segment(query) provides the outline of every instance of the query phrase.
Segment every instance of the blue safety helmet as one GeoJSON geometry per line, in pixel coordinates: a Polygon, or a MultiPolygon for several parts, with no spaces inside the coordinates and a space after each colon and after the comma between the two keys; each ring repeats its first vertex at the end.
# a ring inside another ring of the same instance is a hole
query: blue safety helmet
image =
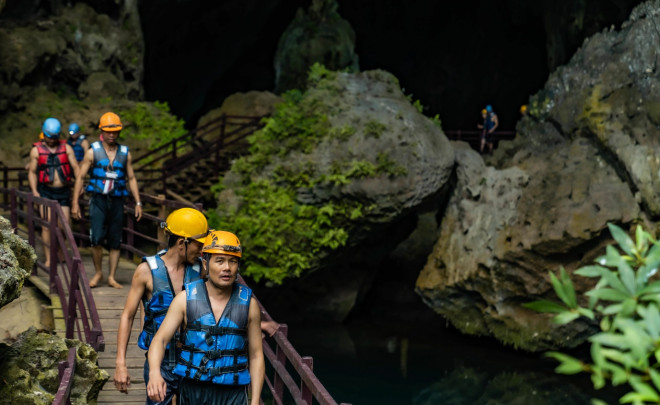
{"type": "Polygon", "coordinates": [[[491,105],[487,105],[486,107],[486,111],[490,113],[491,111],[492,113],[493,109],[491,105]]]}
{"type": "Polygon", "coordinates": [[[55,118],[47,118],[44,122],[42,128],[43,135],[49,138],[59,138],[61,130],[61,125],[60,121],[55,118]]]}
{"type": "Polygon", "coordinates": [[[76,123],[71,123],[68,128],[69,134],[72,135],[73,135],[79,132],[80,130],[80,128],[78,124],[76,123]]]}

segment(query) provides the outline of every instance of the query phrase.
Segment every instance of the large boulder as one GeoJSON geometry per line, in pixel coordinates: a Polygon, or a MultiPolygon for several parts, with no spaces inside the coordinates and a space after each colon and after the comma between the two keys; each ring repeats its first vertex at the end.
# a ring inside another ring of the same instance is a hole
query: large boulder
{"type": "Polygon", "coordinates": [[[29,275],[37,258],[33,248],[24,240],[14,234],[10,222],[3,217],[0,217],[0,307],[2,307],[20,296],[24,281],[29,275]]]}
{"type": "Polygon", "coordinates": [[[440,127],[419,112],[402,92],[398,82],[391,74],[383,71],[369,71],[356,74],[324,71],[317,66],[310,76],[312,85],[306,92],[289,94],[263,130],[253,136],[251,154],[237,161],[224,178],[218,200],[218,226],[222,229],[236,229],[243,244],[247,246],[245,274],[258,279],[263,278],[279,283],[288,278],[306,274],[303,279],[287,286],[291,299],[305,309],[295,312],[302,316],[316,312],[326,319],[340,320],[345,318],[355,304],[358,294],[372,278],[372,268],[365,268],[364,263],[377,263],[411,232],[406,221],[402,221],[447,184],[454,166],[454,152],[440,127]]]}
{"type": "MultiPolygon", "coordinates": [[[[651,1],[638,6],[620,31],[606,30],[587,40],[570,62],[551,75],[544,89],[531,98],[529,114],[518,126],[518,136],[511,144],[502,146],[485,166],[472,152],[457,149],[458,181],[441,223],[441,236],[417,282],[417,290],[428,305],[465,333],[494,336],[505,343],[530,350],[577,345],[594,330],[589,321],[579,321],[563,327],[551,324],[548,317],[525,309],[520,305],[538,298],[556,299],[547,274],[564,266],[570,271],[592,262],[612,240],[606,227],[608,222],[631,228],[635,223],[642,222],[654,231],[660,206],[660,176],[658,114],[660,78],[655,68],[658,62],[657,48],[660,1],[651,1]]],[[[582,295],[592,285],[576,275],[577,294],[582,295]]]]}
{"type": "Polygon", "coordinates": [[[66,360],[70,348],[76,347],[76,357],[75,372],[70,397],[72,404],[84,404],[95,403],[99,392],[109,377],[106,371],[98,367],[97,362],[98,355],[92,347],[77,340],[63,339],[59,337],[30,328],[19,336],[11,346],[0,345],[0,379],[4,382],[0,387],[0,402],[11,404],[51,404],[59,387],[58,366],[59,362],[66,360]]]}

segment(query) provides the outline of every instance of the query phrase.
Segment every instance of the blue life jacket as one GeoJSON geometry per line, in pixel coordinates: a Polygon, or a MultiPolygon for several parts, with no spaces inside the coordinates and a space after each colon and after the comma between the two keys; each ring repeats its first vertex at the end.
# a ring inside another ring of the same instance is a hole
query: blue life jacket
{"type": "Polygon", "coordinates": [[[252,290],[246,286],[238,283],[233,284],[232,294],[217,325],[209,300],[205,280],[199,280],[186,285],[186,309],[187,323],[181,350],[173,373],[187,378],[204,381],[210,381],[215,384],[226,385],[246,385],[250,383],[250,376],[248,367],[247,326],[252,290]]]}
{"type": "Polygon", "coordinates": [[[84,149],[82,146],[82,141],[86,138],[85,135],[81,135],[75,140],[71,137],[68,138],[67,142],[72,148],[74,152],[77,161],[80,162],[83,160],[84,156],[84,149]]]}
{"type": "Polygon", "coordinates": [[[104,148],[100,140],[91,144],[94,154],[94,159],[92,169],[90,182],[85,191],[101,194],[106,194],[115,197],[123,197],[128,195],[128,191],[126,187],[126,167],[128,156],[128,147],[124,145],[119,145],[113,162],[110,161],[104,148]]]}
{"type": "Polygon", "coordinates": [[[488,130],[492,129],[495,125],[495,123],[493,119],[494,114],[495,113],[491,112],[489,114],[488,112],[485,122],[485,128],[488,130]]]}
{"type": "MultiPolygon", "coordinates": [[[[175,295],[175,291],[173,287],[166,267],[161,257],[168,251],[165,249],[152,256],[142,258],[143,262],[147,262],[151,270],[153,285],[152,295],[150,299],[143,298],[142,301],[145,313],[143,329],[138,339],[138,346],[147,351],[156,332],[162,323],[169,307],[175,295]]],[[[184,286],[193,281],[200,279],[201,259],[191,265],[189,264],[185,266],[183,282],[184,286]]],[[[168,349],[172,347],[170,342],[167,347],[168,349]]]]}

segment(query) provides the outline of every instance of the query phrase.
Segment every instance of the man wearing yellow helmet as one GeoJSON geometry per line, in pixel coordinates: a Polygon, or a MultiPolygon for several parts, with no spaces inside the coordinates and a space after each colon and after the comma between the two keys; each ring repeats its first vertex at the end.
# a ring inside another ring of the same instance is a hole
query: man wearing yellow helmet
{"type": "MultiPolygon", "coordinates": [[[[128,393],[131,379],[126,364],[126,352],[131,332],[133,320],[141,301],[145,312],[143,328],[138,341],[138,346],[147,351],[155,334],[159,328],[175,295],[182,291],[185,285],[201,278],[202,267],[200,253],[208,231],[207,221],[202,212],[192,208],[182,208],[172,212],[161,226],[169,236],[167,248],[153,256],[143,258],[142,263],[136,268],[123,312],[120,319],[117,341],[116,367],[114,377],[115,387],[121,392],[128,393]]],[[[165,397],[160,404],[171,404],[173,395],[178,393],[180,377],[172,373],[176,360],[175,341],[170,341],[167,346],[164,359],[160,364],[160,372],[166,382],[165,397]]],[[[149,381],[149,365],[145,360],[144,373],[145,382],[149,381]]],[[[148,398],[146,404],[155,403],[148,398]]]]}
{"type": "Polygon", "coordinates": [[[251,387],[250,405],[259,405],[265,369],[260,328],[260,310],[250,288],[237,282],[239,265],[243,250],[237,237],[230,232],[212,231],[207,237],[202,251],[209,281],[199,280],[186,285],[185,293],[175,297],[165,318],[154,338],[148,354],[150,370],[147,394],[153,401],[162,401],[166,395],[166,384],[157,367],[162,361],[167,344],[181,326],[186,328],[182,339],[183,345],[173,372],[182,377],[179,399],[180,404],[247,404],[247,386],[251,387]]]}
{"type": "Polygon", "coordinates": [[[95,287],[103,278],[102,267],[101,263],[103,254],[102,243],[109,249],[109,270],[108,285],[115,288],[123,288],[115,279],[115,274],[118,266],[122,233],[124,200],[130,191],[136,203],[135,216],[139,222],[142,215],[142,205],[140,198],[137,181],[134,174],[131,155],[126,145],[120,145],[117,140],[123,127],[118,115],[108,111],[100,119],[99,126],[103,140],[92,143],[91,147],[86,151],[80,166],[80,175],[76,179],[71,206],[71,213],[74,218],[81,219],[81,213],[78,202],[83,186],[83,180],[91,167],[90,181],[86,189],[92,195],[90,199],[90,238],[95,274],[89,283],[90,287],[95,287]]]}

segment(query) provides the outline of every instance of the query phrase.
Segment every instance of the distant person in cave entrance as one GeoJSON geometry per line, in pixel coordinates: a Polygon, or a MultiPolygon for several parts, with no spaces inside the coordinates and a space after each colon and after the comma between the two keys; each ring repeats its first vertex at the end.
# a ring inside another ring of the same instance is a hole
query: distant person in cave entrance
{"type": "Polygon", "coordinates": [[[116,281],[115,276],[119,260],[124,214],[124,201],[130,190],[135,202],[135,216],[138,221],[142,218],[142,204],[140,198],[137,181],[134,174],[131,155],[127,146],[118,144],[117,140],[123,127],[119,117],[110,111],[100,117],[99,126],[103,140],[94,142],[85,154],[80,167],[80,175],[76,179],[72,200],[71,213],[74,218],[81,219],[81,213],[78,201],[83,187],[83,180],[91,167],[90,181],[85,190],[91,193],[89,212],[90,222],[90,241],[95,274],[89,282],[90,287],[95,288],[103,278],[102,267],[103,243],[109,251],[109,270],[108,285],[115,288],[124,288],[116,281]]]}
{"type": "MultiPolygon", "coordinates": [[[[72,148],[64,140],[60,140],[61,122],[55,118],[47,118],[42,125],[42,135],[41,140],[33,145],[29,155],[28,172],[28,182],[33,196],[40,197],[57,201],[60,205],[67,222],[70,218],[71,194],[71,187],[74,177],[79,178],[79,168],[72,148]]],[[[42,226],[42,238],[44,243],[45,263],[46,267],[50,267],[50,232],[47,226],[42,226]]],[[[49,220],[45,207],[41,205],[41,215],[44,219],[49,220]]]]}
{"type": "Polygon", "coordinates": [[[482,130],[480,140],[480,153],[483,154],[486,145],[488,148],[488,153],[492,155],[493,149],[493,133],[497,128],[499,124],[498,118],[496,114],[495,114],[491,105],[487,105],[485,109],[482,110],[482,114],[483,124],[478,124],[477,127],[482,130]]]}

